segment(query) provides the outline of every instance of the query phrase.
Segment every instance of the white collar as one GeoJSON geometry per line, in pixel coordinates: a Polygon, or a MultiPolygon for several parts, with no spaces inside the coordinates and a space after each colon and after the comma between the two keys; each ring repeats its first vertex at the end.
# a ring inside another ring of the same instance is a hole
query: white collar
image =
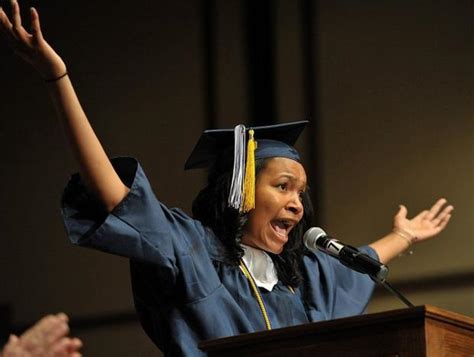
{"type": "Polygon", "coordinates": [[[273,288],[277,283],[278,279],[275,267],[273,262],[269,255],[265,251],[242,244],[241,245],[244,250],[244,255],[242,258],[249,271],[258,287],[262,287],[271,292],[273,288]]]}

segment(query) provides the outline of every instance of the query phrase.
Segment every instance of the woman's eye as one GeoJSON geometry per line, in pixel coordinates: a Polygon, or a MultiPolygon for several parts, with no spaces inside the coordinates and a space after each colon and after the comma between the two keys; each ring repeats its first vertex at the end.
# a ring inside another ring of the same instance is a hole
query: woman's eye
{"type": "Polygon", "coordinates": [[[280,190],[285,191],[286,191],[287,187],[287,184],[285,183],[281,183],[283,184],[279,184],[278,187],[280,190]]]}

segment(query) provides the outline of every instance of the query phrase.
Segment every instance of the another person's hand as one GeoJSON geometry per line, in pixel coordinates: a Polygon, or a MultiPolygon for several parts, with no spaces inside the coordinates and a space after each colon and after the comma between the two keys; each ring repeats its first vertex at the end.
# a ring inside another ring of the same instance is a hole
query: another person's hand
{"type": "Polygon", "coordinates": [[[425,210],[421,212],[412,219],[407,219],[407,209],[404,205],[400,205],[400,209],[394,218],[394,231],[402,235],[407,235],[412,241],[412,243],[425,240],[433,237],[440,233],[446,226],[451,218],[451,214],[454,208],[452,205],[446,205],[447,201],[443,198],[438,200],[429,210],[425,210]]]}
{"type": "Polygon", "coordinates": [[[31,26],[31,33],[25,30],[22,23],[19,6],[17,0],[11,0],[12,13],[11,17],[11,21],[2,9],[0,9],[0,35],[5,39],[18,55],[33,66],[41,75],[46,80],[54,79],[59,77],[66,73],[66,67],[63,61],[60,57],[44,39],[42,35],[39,16],[35,8],[30,8],[31,26]]]}
{"type": "Polygon", "coordinates": [[[3,357],[81,357],[79,350],[83,344],[79,339],[66,337],[69,333],[68,318],[65,314],[61,313],[56,315],[50,315],[43,318],[20,336],[11,335],[1,355],[3,357]]]}

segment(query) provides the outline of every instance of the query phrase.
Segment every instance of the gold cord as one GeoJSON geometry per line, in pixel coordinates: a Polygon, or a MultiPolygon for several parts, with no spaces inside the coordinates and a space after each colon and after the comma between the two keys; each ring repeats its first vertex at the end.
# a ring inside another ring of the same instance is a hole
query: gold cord
{"type": "Polygon", "coordinates": [[[250,284],[256,299],[258,303],[263,316],[263,317],[267,330],[271,330],[272,328],[263,300],[254,280],[247,267],[242,259],[240,259],[240,268],[250,284]]]}

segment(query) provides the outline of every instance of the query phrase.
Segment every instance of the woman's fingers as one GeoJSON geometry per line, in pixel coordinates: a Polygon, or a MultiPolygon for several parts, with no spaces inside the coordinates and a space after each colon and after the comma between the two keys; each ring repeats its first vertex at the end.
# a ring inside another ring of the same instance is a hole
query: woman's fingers
{"type": "Polygon", "coordinates": [[[432,225],[437,226],[442,223],[446,223],[447,217],[450,215],[454,208],[452,205],[445,206],[447,202],[447,200],[443,198],[437,201],[429,210],[425,210],[421,212],[415,217],[414,216],[413,221],[417,221],[421,223],[428,223],[432,225]]]}
{"type": "Polygon", "coordinates": [[[455,209],[452,205],[449,205],[444,208],[440,213],[437,213],[431,221],[435,226],[445,226],[449,220],[451,216],[451,212],[455,209]]]}
{"type": "Polygon", "coordinates": [[[12,28],[13,26],[8,17],[5,13],[1,7],[0,10],[0,32],[2,36],[3,37],[11,44],[14,40],[14,38],[12,32],[12,28]]]}
{"type": "Polygon", "coordinates": [[[31,35],[21,26],[21,22],[17,0],[12,0],[12,23],[6,14],[0,10],[0,34],[15,52],[19,56],[28,63],[32,65],[45,79],[54,78],[64,74],[66,70],[65,65],[60,57],[43,38],[41,28],[39,15],[35,8],[30,8],[31,26],[31,35]]]}
{"type": "Polygon", "coordinates": [[[423,218],[425,220],[430,222],[436,226],[442,224],[446,225],[447,221],[449,221],[450,216],[454,208],[452,205],[450,205],[443,207],[447,202],[445,198],[439,200],[433,205],[429,211],[423,218]]]}
{"type": "Polygon", "coordinates": [[[32,7],[30,10],[31,18],[31,30],[33,37],[34,41],[37,43],[43,40],[40,23],[39,15],[36,9],[32,7]]]}
{"type": "MultiPolygon", "coordinates": [[[[7,41],[10,46],[16,50],[19,50],[22,44],[22,40],[19,35],[16,34],[14,28],[15,27],[8,17],[4,11],[0,7],[0,35],[7,41]]],[[[13,8],[13,3],[12,6],[13,8]]]]}
{"type": "Polygon", "coordinates": [[[407,210],[406,206],[402,205],[399,205],[399,210],[396,215],[396,219],[403,220],[401,219],[406,219],[407,214],[407,210]]]}
{"type": "Polygon", "coordinates": [[[13,25],[12,30],[13,36],[26,45],[28,45],[30,39],[31,39],[32,35],[27,32],[22,25],[19,5],[17,1],[18,0],[12,0],[12,23],[13,25]]]}
{"type": "Polygon", "coordinates": [[[0,34],[3,39],[14,49],[18,49],[18,41],[16,37],[14,36],[13,31],[13,25],[4,11],[0,7],[0,34]]]}
{"type": "Polygon", "coordinates": [[[20,11],[18,2],[16,1],[18,0],[11,0],[12,14],[12,21],[14,26],[19,28],[22,27],[20,11]]]}
{"type": "Polygon", "coordinates": [[[3,28],[1,29],[6,31],[11,29],[13,26],[8,17],[4,11],[2,7],[0,7],[0,27],[3,28]]]}
{"type": "Polygon", "coordinates": [[[44,60],[41,56],[44,55],[44,49],[47,49],[47,45],[43,38],[41,30],[39,15],[35,8],[30,8],[31,26],[31,35],[22,27],[19,11],[19,6],[16,0],[12,0],[12,23],[4,11],[0,9],[0,35],[18,55],[37,69],[41,71],[41,67],[44,60]]]}
{"type": "Polygon", "coordinates": [[[448,223],[451,218],[451,214],[446,215],[444,218],[443,218],[439,224],[439,226],[442,228],[440,229],[444,229],[448,223]]]}
{"type": "Polygon", "coordinates": [[[15,0],[11,0],[12,15],[12,31],[14,36],[19,36],[17,37],[21,38],[22,28],[21,18],[19,6],[18,2],[15,0]]]}
{"type": "Polygon", "coordinates": [[[424,218],[424,219],[432,221],[430,220],[432,220],[436,217],[441,209],[447,201],[445,201],[447,200],[443,198],[441,199],[440,199],[431,207],[429,211],[424,218]]]}

